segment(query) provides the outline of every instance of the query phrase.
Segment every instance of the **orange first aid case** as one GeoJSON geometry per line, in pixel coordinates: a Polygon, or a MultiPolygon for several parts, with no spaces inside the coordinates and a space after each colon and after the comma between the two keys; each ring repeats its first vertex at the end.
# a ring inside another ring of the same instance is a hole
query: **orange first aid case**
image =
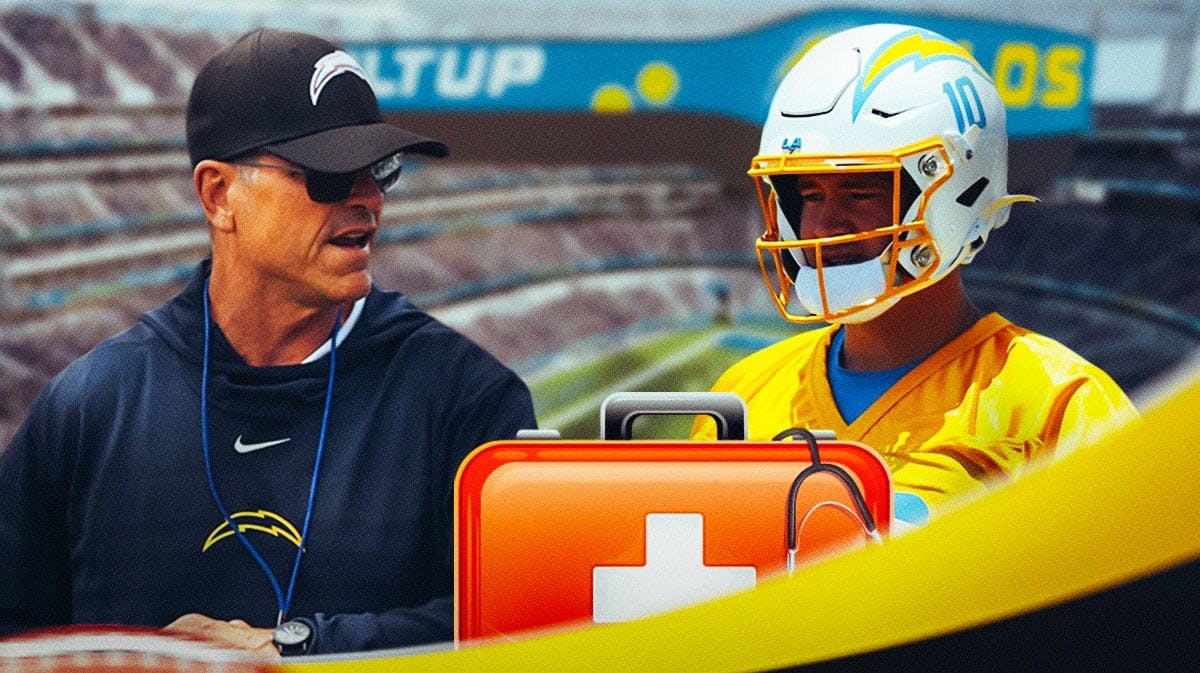
{"type": "Polygon", "coordinates": [[[461,465],[456,482],[455,599],[457,641],[503,636],[567,625],[631,620],[747,588],[786,571],[790,548],[798,565],[865,542],[863,506],[879,534],[887,534],[891,523],[892,487],[888,468],[880,456],[865,445],[828,439],[819,440],[819,469],[813,469],[813,448],[805,441],[754,442],[724,439],[702,442],[628,439],[633,420],[641,414],[706,413],[717,421],[720,438],[745,436],[745,405],[735,395],[723,393],[618,393],[604,401],[601,440],[518,439],[492,442],[477,448],[461,465]],[[857,504],[846,478],[862,493],[857,504]]]}

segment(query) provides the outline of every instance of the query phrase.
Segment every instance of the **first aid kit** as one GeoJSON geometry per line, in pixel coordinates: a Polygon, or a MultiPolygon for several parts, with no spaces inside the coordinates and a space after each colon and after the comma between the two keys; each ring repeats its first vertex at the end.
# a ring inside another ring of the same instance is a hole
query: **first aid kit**
{"type": "Polygon", "coordinates": [[[743,401],[732,393],[617,393],[606,399],[601,410],[601,440],[563,440],[545,432],[485,444],[470,454],[460,467],[456,483],[455,579],[456,641],[501,637],[581,624],[629,621],[753,588],[759,583],[824,557],[876,541],[888,533],[892,519],[892,484],[886,462],[870,447],[801,428],[784,430],[775,441],[745,441],[747,417],[743,401]],[[711,442],[632,439],[633,421],[647,414],[706,414],[717,422],[719,440],[711,442]]]}

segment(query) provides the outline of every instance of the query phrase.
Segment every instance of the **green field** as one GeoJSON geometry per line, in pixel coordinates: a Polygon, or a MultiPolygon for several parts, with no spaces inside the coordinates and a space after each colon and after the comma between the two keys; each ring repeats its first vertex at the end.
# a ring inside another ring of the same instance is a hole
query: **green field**
{"type": "MultiPolygon", "coordinates": [[[[726,326],[670,332],[652,337],[624,349],[597,353],[595,359],[545,377],[529,376],[531,390],[540,427],[556,429],[567,439],[594,439],[599,437],[599,411],[604,398],[615,392],[640,391],[706,391],[725,369],[757,348],[795,333],[795,327],[769,328],[726,326]]],[[[633,433],[636,438],[679,439],[687,438],[692,422],[690,416],[642,416],[634,422],[633,433]]]]}

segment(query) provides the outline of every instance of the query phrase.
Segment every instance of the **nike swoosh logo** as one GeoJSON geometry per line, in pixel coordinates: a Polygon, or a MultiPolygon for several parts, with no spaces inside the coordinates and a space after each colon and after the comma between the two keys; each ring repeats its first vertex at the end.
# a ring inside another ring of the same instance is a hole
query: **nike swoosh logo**
{"type": "Polygon", "coordinates": [[[242,443],[242,437],[239,435],[236,439],[234,445],[235,451],[243,454],[252,452],[261,449],[266,448],[284,443],[289,442],[291,438],[287,438],[259,443],[249,444],[242,443]]]}

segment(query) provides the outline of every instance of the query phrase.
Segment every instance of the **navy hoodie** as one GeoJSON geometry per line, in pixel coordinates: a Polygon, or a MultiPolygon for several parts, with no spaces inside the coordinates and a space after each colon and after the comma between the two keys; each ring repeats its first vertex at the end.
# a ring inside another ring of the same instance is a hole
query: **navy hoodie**
{"type": "MultiPolygon", "coordinates": [[[[203,360],[202,290],[209,268],[205,262],[180,295],[70,365],[41,392],[29,416],[0,458],[0,634],[55,624],[88,623],[162,626],[189,612],[274,627],[279,607],[268,576],[223,520],[209,489],[201,441],[200,389],[203,360]]],[[[332,403],[310,526],[289,616],[304,618],[317,628],[312,653],[364,650],[449,640],[452,636],[452,504],[454,476],[461,461],[476,446],[536,426],[529,391],[519,378],[473,342],[413,307],[402,295],[373,289],[348,339],[338,345],[332,403]]],[[[226,508],[287,592],[307,507],[330,368],[329,354],[309,364],[263,367],[248,366],[212,324],[207,427],[215,486],[226,508]]]]}

